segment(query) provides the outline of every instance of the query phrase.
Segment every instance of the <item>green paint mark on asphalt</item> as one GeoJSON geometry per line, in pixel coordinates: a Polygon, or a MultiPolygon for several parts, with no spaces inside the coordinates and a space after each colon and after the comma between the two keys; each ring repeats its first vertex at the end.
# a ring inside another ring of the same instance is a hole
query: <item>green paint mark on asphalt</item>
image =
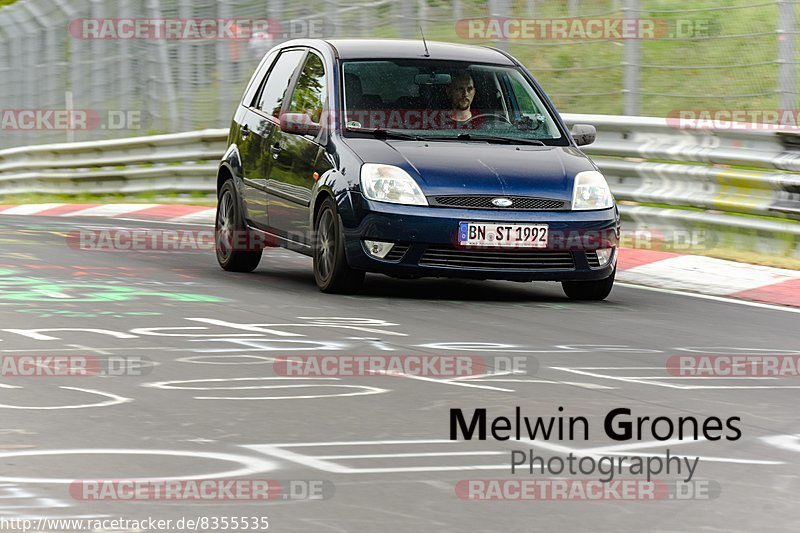
{"type": "Polygon", "coordinates": [[[109,316],[117,318],[121,318],[131,316],[159,316],[163,314],[159,312],[128,312],[122,311],[118,312],[112,311],[104,311],[90,312],[36,308],[37,309],[23,309],[17,310],[17,312],[35,314],[41,318],[47,318],[55,316],[66,318],[96,318],[102,316],[109,316]]]}
{"type": "Polygon", "coordinates": [[[53,302],[57,301],[72,302],[112,302],[129,301],[144,298],[161,298],[169,301],[188,302],[220,302],[225,300],[214,296],[192,293],[184,293],[146,290],[141,288],[95,283],[70,282],[62,283],[40,278],[12,276],[17,272],[10,269],[0,269],[0,301],[53,302]]]}

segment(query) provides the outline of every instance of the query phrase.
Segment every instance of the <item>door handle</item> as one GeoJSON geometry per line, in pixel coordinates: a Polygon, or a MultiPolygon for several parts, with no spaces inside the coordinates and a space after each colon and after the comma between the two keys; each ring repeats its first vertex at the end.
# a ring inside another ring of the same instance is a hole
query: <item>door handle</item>
{"type": "Polygon", "coordinates": [[[241,135],[243,139],[248,137],[249,133],[250,135],[250,130],[247,124],[245,124],[241,130],[241,135]]]}
{"type": "Polygon", "coordinates": [[[270,152],[273,158],[276,159],[278,158],[280,153],[282,149],[279,143],[276,143],[270,147],[270,152]]]}

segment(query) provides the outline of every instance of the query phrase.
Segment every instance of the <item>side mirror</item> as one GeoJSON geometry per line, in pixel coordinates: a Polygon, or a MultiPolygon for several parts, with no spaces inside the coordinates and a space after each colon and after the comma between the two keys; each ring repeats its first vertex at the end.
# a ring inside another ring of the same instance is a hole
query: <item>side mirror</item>
{"type": "Polygon", "coordinates": [[[580,146],[592,144],[596,138],[596,129],[594,125],[580,124],[575,124],[572,128],[571,133],[577,145],[580,146]]]}
{"type": "Polygon", "coordinates": [[[280,116],[280,127],[283,132],[292,134],[305,135],[309,134],[314,135],[318,133],[321,129],[320,124],[312,121],[310,115],[303,113],[286,113],[280,116]]]}

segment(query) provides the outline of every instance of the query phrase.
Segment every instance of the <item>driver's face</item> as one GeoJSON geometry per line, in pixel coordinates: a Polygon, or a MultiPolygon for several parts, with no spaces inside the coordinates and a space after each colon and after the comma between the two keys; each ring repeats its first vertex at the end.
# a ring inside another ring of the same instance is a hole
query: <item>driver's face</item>
{"type": "Polygon", "coordinates": [[[452,81],[447,91],[454,108],[460,111],[464,111],[470,108],[475,95],[475,87],[471,77],[460,77],[452,81]]]}

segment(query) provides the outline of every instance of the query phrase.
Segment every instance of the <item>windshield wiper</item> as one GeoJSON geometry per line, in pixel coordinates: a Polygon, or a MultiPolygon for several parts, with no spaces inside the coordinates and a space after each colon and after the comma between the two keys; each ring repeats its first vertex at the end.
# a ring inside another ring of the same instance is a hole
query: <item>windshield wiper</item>
{"type": "Polygon", "coordinates": [[[479,134],[465,133],[461,133],[456,136],[456,139],[469,141],[474,140],[492,142],[500,142],[510,144],[526,144],[530,145],[547,146],[543,141],[537,139],[503,136],[479,134]]]}
{"type": "Polygon", "coordinates": [[[390,129],[378,128],[372,129],[366,128],[348,127],[347,130],[350,131],[369,133],[375,136],[376,138],[381,139],[391,138],[396,139],[421,140],[426,140],[426,138],[396,130],[390,129]]]}
{"type": "Polygon", "coordinates": [[[348,127],[347,130],[363,133],[368,133],[373,135],[379,139],[388,139],[386,138],[399,139],[431,141],[450,140],[495,142],[509,144],[521,144],[543,146],[547,146],[542,140],[525,138],[482,134],[462,133],[455,136],[422,136],[403,132],[398,130],[379,128],[374,129],[353,127],[348,127]]]}

